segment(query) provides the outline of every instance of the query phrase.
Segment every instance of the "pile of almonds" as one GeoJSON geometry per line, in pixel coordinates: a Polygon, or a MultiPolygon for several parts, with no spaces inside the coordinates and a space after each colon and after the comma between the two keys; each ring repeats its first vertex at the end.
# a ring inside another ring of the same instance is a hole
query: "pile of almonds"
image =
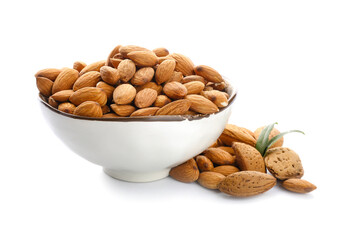
{"type": "MultiPolygon", "coordinates": [[[[264,158],[255,147],[259,135],[264,127],[259,128],[254,132],[247,129],[230,124],[227,124],[223,132],[216,142],[207,149],[201,154],[176,167],[172,168],[170,172],[170,176],[179,181],[187,183],[197,181],[202,186],[209,189],[217,189],[224,193],[234,196],[241,197],[245,197],[260,194],[269,190],[276,185],[277,179],[281,181],[281,186],[290,191],[301,193],[307,193],[316,189],[316,186],[305,180],[299,179],[303,176],[304,172],[299,156],[292,150],[283,146],[283,138],[281,138],[271,146],[264,158]]],[[[271,138],[281,133],[274,128],[268,137],[271,138]]]]}
{"type": "Polygon", "coordinates": [[[213,68],[203,65],[195,66],[189,58],[181,54],[176,53],[170,54],[166,48],[158,48],[151,51],[142,47],[131,45],[124,46],[118,45],[112,50],[107,59],[87,65],[79,60],[73,64],[73,68],[65,68],[59,69],[49,68],[38,71],[35,75],[38,90],[51,106],[67,113],[81,116],[111,118],[117,117],[165,115],[190,115],[211,114],[217,112],[228,105],[229,95],[225,92],[226,84],[221,75],[213,68]]]}

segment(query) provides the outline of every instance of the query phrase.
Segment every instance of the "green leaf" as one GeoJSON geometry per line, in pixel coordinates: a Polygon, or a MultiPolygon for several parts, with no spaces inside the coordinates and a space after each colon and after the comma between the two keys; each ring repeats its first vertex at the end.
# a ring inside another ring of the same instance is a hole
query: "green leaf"
{"type": "Polygon", "coordinates": [[[268,144],[269,138],[270,133],[274,127],[275,124],[279,124],[276,122],[274,123],[269,125],[265,127],[264,128],[261,132],[257,140],[255,148],[263,155],[264,155],[266,149],[268,144]]]}
{"type": "Polygon", "coordinates": [[[299,130],[291,130],[289,131],[283,132],[275,136],[271,139],[268,142],[265,149],[264,148],[264,153],[263,151],[262,156],[265,156],[266,153],[269,148],[277,141],[285,135],[293,132],[297,132],[301,133],[305,135],[305,133],[299,130]]]}

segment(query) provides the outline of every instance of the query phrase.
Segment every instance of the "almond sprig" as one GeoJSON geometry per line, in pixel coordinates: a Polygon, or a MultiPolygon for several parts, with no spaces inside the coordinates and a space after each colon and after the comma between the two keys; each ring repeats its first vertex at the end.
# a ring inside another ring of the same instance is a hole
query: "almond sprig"
{"type": "Polygon", "coordinates": [[[277,141],[285,135],[289,133],[295,132],[299,132],[300,133],[305,134],[305,133],[299,130],[292,130],[280,133],[269,140],[269,136],[275,124],[279,124],[276,122],[265,127],[261,132],[257,140],[255,147],[261,154],[264,157],[268,149],[277,141]]]}

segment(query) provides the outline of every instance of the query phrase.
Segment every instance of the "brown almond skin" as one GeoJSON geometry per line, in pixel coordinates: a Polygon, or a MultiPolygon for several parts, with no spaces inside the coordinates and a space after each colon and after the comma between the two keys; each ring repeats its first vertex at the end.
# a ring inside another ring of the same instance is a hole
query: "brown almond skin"
{"type": "Polygon", "coordinates": [[[108,113],[106,114],[105,114],[101,117],[104,118],[119,118],[120,116],[114,113],[108,113]]]}
{"type": "Polygon", "coordinates": [[[77,79],[78,79],[79,75],[78,71],[70,68],[64,68],[54,81],[52,89],[52,94],[64,90],[72,89],[73,85],[77,79]]]}
{"type": "Polygon", "coordinates": [[[58,108],[59,103],[51,97],[49,97],[48,100],[49,105],[50,105],[55,108],[58,108]]]}
{"type": "Polygon", "coordinates": [[[183,77],[182,81],[180,82],[184,84],[185,84],[185,83],[197,81],[202,82],[205,86],[207,83],[207,82],[202,76],[194,75],[191,75],[183,77]]]}
{"type": "Polygon", "coordinates": [[[164,57],[168,55],[169,55],[169,51],[165,48],[161,47],[162,48],[157,48],[152,50],[156,55],[158,57],[164,57]]]}
{"type": "Polygon", "coordinates": [[[143,47],[138,46],[134,45],[128,45],[120,47],[119,52],[121,54],[122,58],[127,58],[128,53],[132,52],[133,51],[149,51],[149,50],[143,47]]]}
{"type": "Polygon", "coordinates": [[[111,104],[110,106],[113,111],[118,115],[122,117],[127,117],[131,115],[136,109],[134,106],[130,105],[123,105],[111,104]]]}
{"type": "Polygon", "coordinates": [[[59,69],[51,68],[47,68],[45,69],[39,70],[35,75],[36,78],[41,77],[47,78],[48,79],[52,81],[54,81],[60,73],[62,71],[59,69]]]}
{"type": "Polygon", "coordinates": [[[107,102],[107,96],[105,92],[100,88],[92,87],[85,87],[76,91],[69,97],[69,101],[77,106],[86,101],[93,101],[99,103],[100,106],[104,106],[107,102]]]}
{"type": "Polygon", "coordinates": [[[204,65],[200,65],[194,67],[195,74],[203,77],[206,81],[211,82],[219,83],[224,81],[221,75],[214,69],[208,66],[204,65]]]}
{"type": "Polygon", "coordinates": [[[168,80],[164,83],[175,82],[182,82],[183,76],[181,72],[174,71],[169,80],[168,80]]]}
{"type": "Polygon", "coordinates": [[[238,168],[244,171],[246,170],[255,171],[266,173],[266,169],[263,157],[262,156],[258,150],[251,146],[247,144],[238,142],[234,142],[232,146],[235,152],[236,158],[236,164],[238,168]]]}
{"type": "Polygon", "coordinates": [[[187,94],[200,94],[203,90],[205,86],[206,85],[201,82],[197,81],[192,81],[194,82],[190,82],[183,84],[186,88],[187,90],[187,94]]]}
{"type": "Polygon", "coordinates": [[[156,90],[159,96],[160,93],[161,95],[162,90],[162,86],[157,84],[154,82],[149,82],[143,85],[139,86],[136,87],[136,91],[138,92],[146,88],[150,88],[156,90]]]}
{"type": "Polygon", "coordinates": [[[95,87],[97,84],[101,79],[101,75],[99,72],[95,71],[92,71],[88,72],[79,77],[75,82],[73,86],[73,91],[76,91],[84,87],[95,87]]]}
{"type": "Polygon", "coordinates": [[[235,163],[235,159],[232,155],[225,151],[221,149],[217,148],[209,148],[204,151],[204,155],[210,159],[214,164],[221,165],[230,165],[235,163]]]}
{"type": "Polygon", "coordinates": [[[113,67],[113,66],[110,60],[112,58],[117,54],[119,53],[120,47],[123,47],[120,45],[116,45],[118,46],[115,46],[109,54],[106,61],[105,66],[108,66],[113,67]]]}
{"type": "Polygon", "coordinates": [[[270,173],[275,177],[281,180],[285,180],[291,178],[301,178],[304,174],[304,170],[300,159],[297,153],[292,150],[288,148],[282,147],[273,148],[268,150],[264,158],[266,166],[270,173]]]}
{"type": "Polygon", "coordinates": [[[120,85],[114,90],[113,95],[113,99],[116,104],[130,104],[134,99],[136,95],[136,90],[132,85],[128,84],[124,84],[120,85]]]}
{"type": "Polygon", "coordinates": [[[203,96],[210,100],[211,101],[220,108],[225,107],[228,105],[228,99],[223,92],[216,90],[209,90],[211,91],[206,91],[202,92],[200,91],[202,96],[203,96]]]}
{"type": "Polygon", "coordinates": [[[257,195],[265,192],[269,190],[276,185],[276,179],[272,176],[265,173],[258,172],[254,171],[241,171],[228,175],[224,180],[219,183],[218,188],[221,192],[237,197],[245,197],[257,195]]]}
{"type": "Polygon", "coordinates": [[[65,102],[58,105],[58,110],[59,110],[66,113],[73,114],[74,111],[76,107],[74,104],[67,102],[65,102]]]}
{"type": "Polygon", "coordinates": [[[125,61],[123,59],[113,58],[111,58],[110,61],[112,65],[114,68],[118,68],[119,64],[123,61],[125,61]]]}
{"type": "Polygon", "coordinates": [[[100,74],[103,81],[111,85],[115,85],[119,82],[120,78],[120,74],[118,70],[117,72],[117,69],[107,66],[104,66],[100,68],[100,74]]]}
{"type": "Polygon", "coordinates": [[[151,51],[133,51],[127,54],[127,58],[131,59],[137,66],[144,67],[150,67],[155,66],[158,62],[157,56],[151,51]]]}
{"type": "Polygon", "coordinates": [[[201,155],[200,155],[196,157],[196,161],[199,169],[201,172],[208,171],[212,171],[214,168],[214,166],[211,160],[205,156],[201,155]]]}
{"type": "Polygon", "coordinates": [[[170,59],[162,62],[157,68],[155,76],[155,79],[158,84],[161,84],[165,82],[170,79],[173,74],[176,65],[176,61],[172,59],[170,59]]]}
{"type": "Polygon", "coordinates": [[[188,183],[193,182],[197,180],[199,176],[199,170],[197,166],[196,161],[192,158],[186,162],[171,169],[169,173],[170,176],[176,180],[180,181],[181,182],[188,183]]]}
{"type": "Polygon", "coordinates": [[[180,99],[182,100],[177,100],[170,103],[166,105],[159,109],[156,113],[156,115],[182,115],[186,113],[189,109],[191,105],[191,103],[190,101],[185,99],[180,99]]]}
{"type": "Polygon", "coordinates": [[[166,105],[171,102],[171,99],[169,98],[165,95],[158,95],[153,105],[156,107],[159,107],[160,108],[166,105]]]}
{"type": "Polygon", "coordinates": [[[235,155],[235,152],[232,147],[222,146],[218,146],[218,148],[223,150],[231,154],[231,155],[235,155]]]}
{"type": "Polygon", "coordinates": [[[181,54],[175,53],[169,55],[176,60],[176,65],[175,70],[182,73],[184,76],[193,75],[194,73],[193,67],[194,65],[192,61],[187,57],[181,54]]]}
{"type": "MultiPolygon", "coordinates": [[[[283,137],[279,139],[269,148],[282,147],[283,145],[284,139],[283,137]]],[[[269,140],[274,137],[278,135],[279,133],[280,135],[280,131],[275,128],[273,128],[269,136],[269,140]]],[[[262,126],[264,127],[261,127],[255,130],[254,133],[255,138],[258,139],[259,136],[261,132],[264,128],[266,126],[262,126]]]]}
{"type": "Polygon", "coordinates": [[[97,83],[96,87],[99,88],[103,89],[107,96],[108,101],[110,101],[112,99],[113,95],[113,93],[115,89],[114,87],[102,81],[101,81],[97,83]]]}
{"type": "Polygon", "coordinates": [[[85,101],[75,108],[73,114],[76,115],[90,117],[102,117],[103,115],[101,107],[99,104],[99,103],[92,101],[85,101]]]}
{"type": "Polygon", "coordinates": [[[135,63],[131,60],[130,59],[126,59],[124,60],[118,64],[117,68],[120,76],[120,80],[123,82],[127,82],[132,79],[136,71],[136,67],[135,63]]]}
{"type": "Polygon", "coordinates": [[[163,88],[163,92],[170,98],[175,100],[184,98],[187,94],[187,90],[185,86],[178,82],[168,82],[170,83],[166,83],[163,88]]]}
{"type": "Polygon", "coordinates": [[[208,172],[204,172],[200,173],[198,180],[198,183],[202,186],[209,189],[218,189],[218,185],[221,184],[219,183],[225,179],[225,176],[221,174],[220,173],[207,171],[208,172]]]}
{"type": "Polygon", "coordinates": [[[90,64],[83,68],[79,74],[80,76],[90,71],[97,71],[99,72],[101,67],[105,66],[106,60],[102,60],[100,61],[95,62],[91,64],[90,64]]]}
{"type": "Polygon", "coordinates": [[[81,72],[82,69],[87,66],[87,64],[81,61],[77,61],[73,63],[73,69],[78,70],[76,71],[81,72]]]}
{"type": "Polygon", "coordinates": [[[135,105],[139,108],[146,108],[152,105],[155,101],[157,97],[157,91],[153,89],[149,88],[146,88],[137,93],[134,101],[135,105]]]}
{"type": "Polygon", "coordinates": [[[252,146],[255,146],[256,142],[253,132],[245,128],[239,127],[235,125],[231,124],[227,124],[220,137],[221,141],[226,145],[231,146],[233,142],[242,142],[248,144],[252,146]]]}
{"type": "Polygon", "coordinates": [[[212,171],[222,174],[225,176],[227,176],[236,172],[239,172],[240,170],[240,169],[232,165],[221,165],[223,166],[218,166],[213,169],[212,171]]]}
{"type": "MultiPolygon", "coordinates": [[[[212,90],[217,90],[221,91],[225,90],[226,86],[226,83],[224,82],[220,82],[222,83],[213,83],[208,86],[210,86],[214,89],[212,90]]],[[[225,93],[224,91],[223,93],[225,93]]]]}
{"type": "Polygon", "coordinates": [[[190,101],[191,101],[191,105],[190,109],[196,112],[203,114],[210,114],[218,112],[219,110],[217,106],[209,100],[202,96],[200,95],[192,94],[187,96],[184,98],[190,101]]]}
{"type": "Polygon", "coordinates": [[[151,81],[155,73],[153,68],[149,67],[143,67],[136,72],[131,80],[131,83],[138,86],[143,85],[151,81]]]}
{"type": "Polygon", "coordinates": [[[156,112],[161,108],[157,107],[147,107],[149,108],[145,108],[139,109],[134,112],[130,115],[131,117],[146,116],[154,116],[156,112]]]}
{"type": "Polygon", "coordinates": [[[45,77],[40,77],[40,76],[36,78],[36,84],[39,91],[43,96],[48,97],[53,94],[52,93],[53,81],[45,77]]]}
{"type": "Polygon", "coordinates": [[[66,102],[68,101],[70,97],[74,92],[73,90],[61,90],[63,91],[56,92],[56,93],[52,95],[53,99],[57,101],[58,102],[66,102]]]}
{"type": "Polygon", "coordinates": [[[288,179],[282,182],[282,187],[290,191],[298,193],[308,193],[315,190],[317,187],[313,184],[305,180],[301,179],[296,179],[290,178],[292,179],[288,179]]]}

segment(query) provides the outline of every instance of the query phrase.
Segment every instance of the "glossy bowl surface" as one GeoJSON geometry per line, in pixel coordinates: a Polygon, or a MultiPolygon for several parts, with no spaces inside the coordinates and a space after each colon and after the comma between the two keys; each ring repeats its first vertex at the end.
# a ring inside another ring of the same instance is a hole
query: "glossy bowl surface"
{"type": "Polygon", "coordinates": [[[54,133],[75,153],[87,160],[103,167],[105,173],[117,179],[134,182],[147,182],[157,180],[167,176],[171,168],[178,165],[199,154],[216,141],[227,123],[236,94],[235,90],[229,86],[226,91],[230,94],[229,105],[215,114],[199,116],[162,116],[140,117],[100,118],[92,118],[72,115],[60,111],[52,107],[46,102],[44,97],[40,96],[40,106],[44,116],[54,133]]]}

